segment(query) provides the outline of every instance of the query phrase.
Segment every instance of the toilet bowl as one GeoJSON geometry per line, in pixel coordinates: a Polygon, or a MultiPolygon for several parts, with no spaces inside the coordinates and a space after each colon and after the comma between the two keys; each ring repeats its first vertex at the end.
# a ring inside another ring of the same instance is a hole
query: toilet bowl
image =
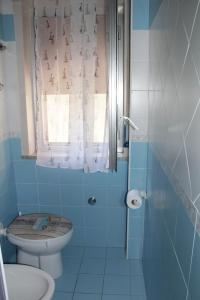
{"type": "Polygon", "coordinates": [[[11,223],[7,230],[7,237],[10,242],[18,247],[17,256],[17,263],[22,264],[33,266],[41,269],[47,272],[55,279],[61,276],[63,270],[61,254],[61,250],[68,244],[71,239],[73,232],[73,227],[71,222],[64,218],[52,215],[46,214],[33,214],[27,215],[19,216],[11,223]]]}
{"type": "Polygon", "coordinates": [[[10,264],[11,265],[4,264],[5,275],[8,294],[9,300],[51,300],[53,297],[55,286],[54,280],[52,279],[50,275],[43,271],[29,266],[10,264]]]}

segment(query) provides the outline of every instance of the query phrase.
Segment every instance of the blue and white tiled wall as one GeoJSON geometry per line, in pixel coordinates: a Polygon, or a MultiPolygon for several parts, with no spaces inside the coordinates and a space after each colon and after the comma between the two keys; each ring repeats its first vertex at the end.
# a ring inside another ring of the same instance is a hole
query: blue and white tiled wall
{"type": "MultiPolygon", "coordinates": [[[[148,49],[149,45],[149,0],[134,0],[132,3],[132,21],[131,44],[131,92],[130,115],[131,118],[139,128],[138,132],[130,130],[129,168],[129,177],[128,190],[135,189],[146,191],[146,179],[147,157],[147,148],[148,136],[147,138],[148,128],[148,75],[149,53],[148,49]]],[[[144,218],[145,204],[138,210],[132,210],[128,209],[127,240],[127,257],[136,259],[138,258],[142,259],[144,231],[144,218]]]]}
{"type": "MultiPolygon", "coordinates": [[[[13,111],[12,106],[12,101],[14,106],[14,102],[10,97],[12,94],[10,89],[14,83],[12,74],[8,76],[7,62],[10,67],[12,64],[12,72],[16,74],[15,66],[17,66],[13,64],[13,50],[15,46],[10,40],[10,36],[8,32],[9,31],[7,26],[5,26],[5,20],[13,20],[7,14],[8,11],[6,10],[5,5],[0,5],[0,38],[3,43],[7,46],[7,51],[1,53],[0,58],[0,82],[3,83],[4,87],[0,92],[0,222],[2,222],[4,226],[7,226],[11,221],[18,214],[17,205],[17,201],[14,177],[14,173],[12,161],[11,142],[10,138],[14,136],[15,132],[12,128],[10,122],[9,124],[10,117],[12,118],[13,111]],[[8,115],[10,110],[11,114],[8,115]]],[[[4,238],[0,239],[4,259],[7,263],[15,260],[15,248],[4,238]]]]}
{"type": "Polygon", "coordinates": [[[199,133],[200,129],[200,71],[199,64],[200,42],[199,38],[200,26],[200,1],[176,0],[162,0],[156,14],[153,1],[150,1],[150,15],[155,16],[150,31],[150,79],[149,102],[149,140],[147,188],[149,198],[146,202],[145,218],[144,261],[144,271],[148,300],[170,299],[191,300],[200,299],[199,271],[200,267],[200,234],[199,203],[200,187],[199,183],[200,171],[199,133]]]}
{"type": "Polygon", "coordinates": [[[58,214],[70,219],[74,225],[74,234],[71,244],[75,246],[125,247],[126,222],[126,214],[125,197],[127,189],[127,160],[118,160],[118,171],[115,173],[101,173],[85,174],[81,171],[61,169],[53,169],[36,166],[35,160],[21,159],[20,150],[20,141],[15,139],[15,153],[19,153],[19,156],[15,155],[14,162],[14,167],[19,211],[23,213],[41,212],[45,212],[58,214]],[[92,206],[88,204],[88,199],[95,196],[97,203],[92,206]]]}

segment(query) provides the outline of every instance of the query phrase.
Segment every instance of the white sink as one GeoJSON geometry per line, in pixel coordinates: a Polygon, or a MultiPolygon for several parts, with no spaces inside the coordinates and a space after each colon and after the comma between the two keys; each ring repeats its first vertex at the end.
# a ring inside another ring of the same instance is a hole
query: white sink
{"type": "Polygon", "coordinates": [[[4,264],[5,274],[8,292],[9,300],[52,300],[55,288],[55,283],[51,276],[45,272],[39,269],[28,266],[23,265],[9,264],[4,264]]]}

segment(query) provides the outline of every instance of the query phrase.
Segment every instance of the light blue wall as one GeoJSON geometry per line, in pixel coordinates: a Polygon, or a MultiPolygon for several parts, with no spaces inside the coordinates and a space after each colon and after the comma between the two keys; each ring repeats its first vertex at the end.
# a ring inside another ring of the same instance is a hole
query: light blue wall
{"type": "Polygon", "coordinates": [[[72,241],[72,245],[81,246],[97,246],[124,247],[125,243],[126,225],[126,215],[125,196],[127,189],[127,160],[118,160],[118,171],[113,173],[95,173],[85,174],[81,171],[68,170],[64,169],[53,169],[36,166],[35,160],[31,160],[21,159],[20,148],[20,142],[17,138],[13,143],[15,177],[19,210],[23,213],[42,212],[53,213],[58,214],[70,219],[73,222],[75,231],[72,241]],[[94,206],[88,205],[87,199],[93,196],[96,198],[97,202],[94,206]]]}
{"type": "MultiPolygon", "coordinates": [[[[8,139],[0,142],[0,222],[2,222],[5,227],[8,226],[11,221],[16,217],[18,213],[17,206],[16,191],[15,187],[14,174],[11,154],[10,147],[10,140],[8,139]]],[[[4,262],[8,262],[15,261],[15,248],[8,242],[6,238],[1,238],[0,240],[3,254],[4,262]]]]}

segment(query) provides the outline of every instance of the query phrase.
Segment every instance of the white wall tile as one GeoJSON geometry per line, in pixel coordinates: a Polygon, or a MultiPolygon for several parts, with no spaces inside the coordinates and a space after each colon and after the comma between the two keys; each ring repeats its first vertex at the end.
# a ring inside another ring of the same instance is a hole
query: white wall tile
{"type": "Polygon", "coordinates": [[[200,7],[199,7],[197,16],[196,17],[193,31],[191,41],[191,49],[190,47],[192,57],[193,57],[194,64],[196,68],[198,73],[198,77],[200,78],[200,41],[199,37],[200,27],[200,7]]]}
{"type": "Polygon", "coordinates": [[[187,151],[188,159],[190,174],[192,190],[193,201],[197,197],[200,192],[200,186],[199,182],[200,174],[200,150],[199,152],[200,146],[200,140],[199,136],[200,130],[200,105],[197,110],[188,133],[186,140],[186,147],[187,151]]]}
{"type": "Polygon", "coordinates": [[[148,91],[132,91],[131,93],[131,97],[130,114],[131,118],[140,117],[146,119],[148,118],[148,91]]]}
{"type": "Polygon", "coordinates": [[[189,45],[188,41],[183,24],[181,18],[179,18],[179,19],[175,33],[174,43],[173,44],[171,54],[171,58],[173,65],[174,72],[176,83],[177,85],[179,82],[180,78],[183,68],[185,60],[189,45]]]}
{"type": "Polygon", "coordinates": [[[131,47],[132,51],[131,52],[131,61],[148,61],[149,59],[149,31],[147,30],[132,30],[131,35],[131,47]]]}
{"type": "Polygon", "coordinates": [[[135,124],[138,126],[139,130],[136,130],[130,129],[130,139],[133,141],[147,141],[148,133],[148,119],[149,118],[145,119],[141,117],[138,117],[133,119],[135,124]]]}
{"type": "Polygon", "coordinates": [[[139,128],[139,130],[135,131],[130,128],[130,136],[131,140],[143,141],[147,141],[148,131],[148,104],[149,74],[149,30],[133,30],[131,34],[131,86],[130,109],[130,116],[139,128]]]}
{"type": "Polygon", "coordinates": [[[149,83],[148,82],[148,77],[149,63],[145,61],[133,61],[132,65],[131,66],[131,90],[148,90],[149,83]]]}
{"type": "Polygon", "coordinates": [[[180,83],[179,91],[180,105],[181,123],[184,131],[186,132],[186,131],[191,120],[197,104],[199,100],[200,96],[200,86],[196,71],[193,64],[190,53],[188,53],[182,76],[180,83]]]}
{"type": "Polygon", "coordinates": [[[181,12],[185,28],[187,33],[188,38],[189,40],[191,35],[193,23],[195,18],[195,13],[196,15],[197,8],[199,1],[200,0],[184,0],[183,2],[182,0],[181,11],[181,12]]]}
{"type": "Polygon", "coordinates": [[[188,166],[187,162],[186,151],[185,146],[183,146],[177,159],[174,169],[174,175],[179,182],[182,188],[185,193],[189,198],[190,199],[192,199],[191,184],[190,179],[190,175],[188,166]]]}

